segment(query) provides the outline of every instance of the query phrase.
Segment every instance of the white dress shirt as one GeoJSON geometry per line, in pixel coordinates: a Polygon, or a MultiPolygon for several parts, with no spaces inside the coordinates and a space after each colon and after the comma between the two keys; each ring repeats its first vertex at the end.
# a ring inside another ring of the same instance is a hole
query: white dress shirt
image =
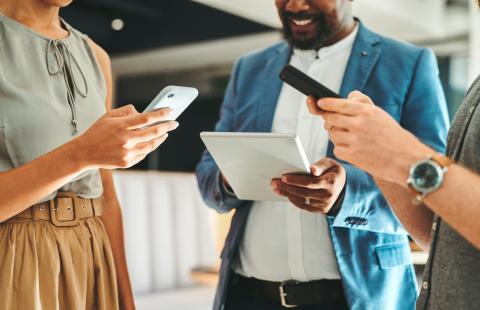
{"type": "MultiPolygon", "coordinates": [[[[326,216],[301,210],[286,202],[256,202],[252,207],[247,224],[245,233],[239,249],[239,255],[234,267],[235,272],[247,277],[279,282],[293,280],[304,282],[323,279],[340,279],[340,273],[333,248],[326,216]]],[[[271,132],[280,133],[297,133],[301,140],[311,164],[327,156],[328,138],[322,118],[309,113],[306,103],[306,96],[284,83],[281,91],[276,109],[271,132]]],[[[316,51],[312,50],[307,51],[295,50],[290,60],[291,64],[334,91],[339,92],[358,30],[358,26],[349,36],[334,45],[316,51]]]]}

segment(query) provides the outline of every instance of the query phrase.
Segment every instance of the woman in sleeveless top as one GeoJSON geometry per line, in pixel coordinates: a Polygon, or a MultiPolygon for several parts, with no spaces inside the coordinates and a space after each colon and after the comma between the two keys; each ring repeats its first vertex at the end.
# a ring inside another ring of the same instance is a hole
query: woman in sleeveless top
{"type": "Polygon", "coordinates": [[[44,310],[65,309],[71,310],[90,309],[134,309],[133,297],[125,260],[121,212],[115,192],[110,169],[130,167],[141,160],[166,140],[167,133],[179,125],[175,122],[157,123],[165,120],[171,111],[165,110],[140,114],[131,106],[110,110],[112,94],[111,75],[108,55],[92,41],[59,18],[59,8],[70,4],[71,0],[1,0],[0,8],[0,309],[44,310]]]}

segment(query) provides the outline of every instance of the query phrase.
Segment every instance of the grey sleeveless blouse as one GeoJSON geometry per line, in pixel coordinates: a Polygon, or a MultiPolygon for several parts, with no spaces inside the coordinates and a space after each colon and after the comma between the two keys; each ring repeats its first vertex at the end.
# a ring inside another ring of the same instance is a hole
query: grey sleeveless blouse
{"type": "MultiPolygon", "coordinates": [[[[105,113],[106,85],[103,74],[93,51],[87,41],[87,37],[62,21],[64,26],[69,32],[69,36],[61,40],[51,40],[33,31],[21,24],[0,14],[0,172],[12,169],[27,163],[59,147],[88,129],[95,121],[105,113]]],[[[62,191],[72,191],[85,198],[95,198],[101,196],[103,191],[99,170],[91,170],[79,176],[61,188],[62,191]]],[[[57,193],[53,193],[39,202],[53,198],[57,193]]]]}

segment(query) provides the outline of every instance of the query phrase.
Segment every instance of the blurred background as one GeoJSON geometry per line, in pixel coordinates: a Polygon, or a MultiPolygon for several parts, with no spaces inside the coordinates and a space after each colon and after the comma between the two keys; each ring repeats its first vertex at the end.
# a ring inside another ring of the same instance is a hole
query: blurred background
{"type": "MultiPolygon", "coordinates": [[[[203,150],[199,132],[213,130],[234,60],[244,53],[268,46],[282,39],[279,31],[280,23],[272,0],[75,0],[72,5],[62,11],[62,16],[72,25],[88,35],[108,51],[112,58],[116,105],[133,104],[142,111],[162,88],[168,85],[184,85],[198,88],[201,96],[179,119],[180,127],[160,149],[134,168],[116,173],[117,189],[125,212],[127,252],[130,269],[139,309],[211,309],[220,249],[229,225],[229,215],[217,215],[203,204],[197,189],[193,172],[203,150]]],[[[469,84],[480,71],[480,16],[473,6],[475,0],[355,0],[353,4],[355,13],[368,27],[377,32],[397,39],[432,48],[438,57],[441,78],[449,106],[450,115],[453,116],[463,98],[469,84]]],[[[426,253],[414,252],[414,260],[420,273],[426,258],[426,253]]]]}

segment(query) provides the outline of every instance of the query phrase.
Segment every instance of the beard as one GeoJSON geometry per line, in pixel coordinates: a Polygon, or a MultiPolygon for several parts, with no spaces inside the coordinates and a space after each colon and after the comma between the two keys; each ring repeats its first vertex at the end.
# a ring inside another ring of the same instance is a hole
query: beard
{"type": "Polygon", "coordinates": [[[324,14],[316,14],[294,13],[286,12],[281,15],[283,26],[282,32],[285,40],[289,43],[292,48],[303,50],[317,50],[324,46],[327,40],[333,36],[336,29],[330,25],[328,17],[324,14]],[[316,35],[308,38],[306,34],[302,39],[302,35],[292,33],[290,22],[290,18],[301,20],[312,19],[317,23],[316,35]]]}

